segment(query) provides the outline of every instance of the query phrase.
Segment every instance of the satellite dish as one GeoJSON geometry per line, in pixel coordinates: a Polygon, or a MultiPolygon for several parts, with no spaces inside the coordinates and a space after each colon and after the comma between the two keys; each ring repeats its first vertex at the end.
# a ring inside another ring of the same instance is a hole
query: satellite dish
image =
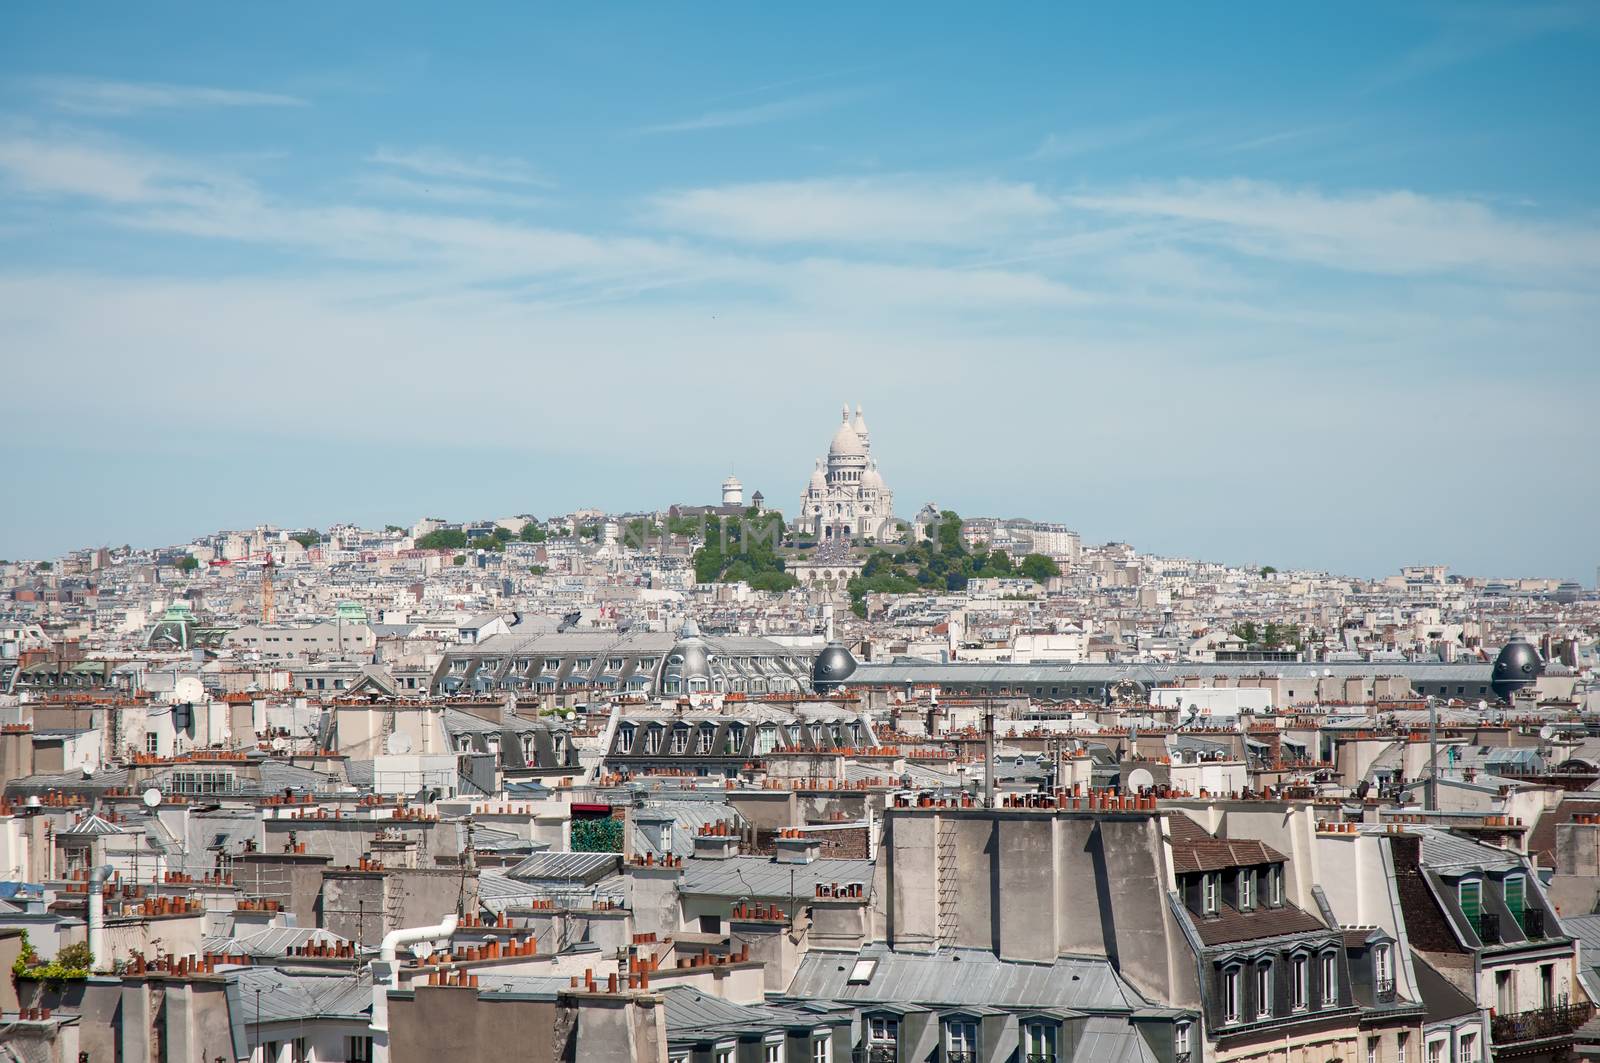
{"type": "Polygon", "coordinates": [[[1128,774],[1127,781],[1127,789],[1136,792],[1141,790],[1154,788],[1155,782],[1153,774],[1145,768],[1138,768],[1128,774]]]}
{"type": "Polygon", "coordinates": [[[388,736],[385,742],[385,752],[390,755],[402,755],[410,752],[413,745],[408,734],[401,732],[395,732],[388,736]]]}
{"type": "Polygon", "coordinates": [[[145,790],[142,795],[142,800],[144,805],[149,808],[155,808],[160,805],[162,798],[161,792],[158,788],[152,787],[145,790]]]}

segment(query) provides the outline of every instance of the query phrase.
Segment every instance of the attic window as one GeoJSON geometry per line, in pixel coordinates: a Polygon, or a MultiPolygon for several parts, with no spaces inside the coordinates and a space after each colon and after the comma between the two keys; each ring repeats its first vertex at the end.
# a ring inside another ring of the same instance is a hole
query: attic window
{"type": "Polygon", "coordinates": [[[862,958],[855,961],[846,983],[852,985],[862,985],[870,983],[878,963],[878,959],[862,958]]]}

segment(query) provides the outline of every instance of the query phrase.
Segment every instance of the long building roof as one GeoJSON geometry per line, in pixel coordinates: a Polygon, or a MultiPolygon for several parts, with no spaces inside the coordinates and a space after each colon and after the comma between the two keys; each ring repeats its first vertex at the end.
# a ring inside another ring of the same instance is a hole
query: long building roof
{"type": "Polygon", "coordinates": [[[907,683],[965,685],[1063,683],[1102,684],[1126,679],[1153,686],[1193,677],[1207,678],[1261,676],[1311,680],[1329,675],[1336,679],[1385,675],[1432,682],[1488,683],[1492,667],[1489,663],[1451,664],[1436,662],[1243,662],[1009,663],[967,662],[940,663],[901,657],[890,661],[862,663],[845,683],[850,686],[903,685],[907,683]]]}

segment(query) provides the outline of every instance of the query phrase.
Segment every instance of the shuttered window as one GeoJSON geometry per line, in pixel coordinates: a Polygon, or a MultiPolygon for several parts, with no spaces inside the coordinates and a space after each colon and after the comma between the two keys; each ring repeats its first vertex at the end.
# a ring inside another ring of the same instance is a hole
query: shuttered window
{"type": "Polygon", "coordinates": [[[1481,932],[1481,883],[1477,878],[1460,881],[1458,888],[1458,898],[1460,906],[1475,934],[1481,932]]]}
{"type": "Polygon", "coordinates": [[[1520,875],[1508,876],[1504,881],[1504,897],[1506,905],[1519,927],[1525,927],[1524,915],[1525,909],[1525,878],[1520,875]]]}

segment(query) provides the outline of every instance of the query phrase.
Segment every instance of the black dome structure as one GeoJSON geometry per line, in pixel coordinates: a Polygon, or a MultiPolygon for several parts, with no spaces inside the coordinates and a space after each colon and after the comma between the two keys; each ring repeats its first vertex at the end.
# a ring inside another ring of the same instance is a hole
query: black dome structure
{"type": "Polygon", "coordinates": [[[850,651],[838,641],[832,641],[824,648],[814,661],[812,671],[813,688],[818,693],[827,693],[836,689],[856,671],[857,663],[850,651]]]}
{"type": "Polygon", "coordinates": [[[1493,665],[1491,676],[1491,686],[1496,696],[1509,703],[1514,692],[1534,684],[1544,670],[1544,663],[1534,646],[1521,637],[1515,637],[1502,648],[1493,665]]]}

